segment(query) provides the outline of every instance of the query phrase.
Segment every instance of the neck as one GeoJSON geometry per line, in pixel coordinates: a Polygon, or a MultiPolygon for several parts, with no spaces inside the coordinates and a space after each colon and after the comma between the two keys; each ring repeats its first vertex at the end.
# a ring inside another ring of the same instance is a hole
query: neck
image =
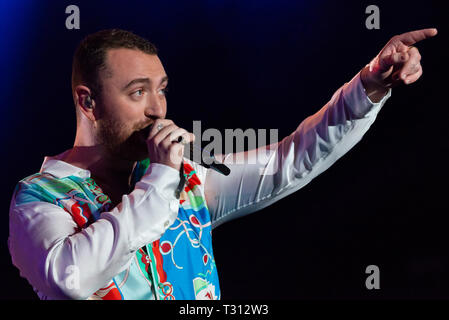
{"type": "Polygon", "coordinates": [[[103,187],[124,190],[130,188],[131,175],[137,161],[124,160],[108,153],[100,146],[77,146],[75,145],[63,160],[73,165],[90,171],[93,179],[103,187]]]}

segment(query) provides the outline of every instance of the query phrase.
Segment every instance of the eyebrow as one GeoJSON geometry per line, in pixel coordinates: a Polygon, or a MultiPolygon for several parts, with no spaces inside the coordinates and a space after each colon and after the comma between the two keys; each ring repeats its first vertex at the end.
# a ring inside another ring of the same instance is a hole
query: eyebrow
{"type": "MultiPolygon", "coordinates": [[[[127,85],[123,87],[123,90],[125,90],[127,89],[133,85],[137,83],[144,83],[148,84],[152,82],[151,81],[149,78],[138,78],[131,80],[127,85]]],[[[159,85],[163,83],[164,82],[168,81],[168,76],[164,76],[161,80],[159,84],[159,85]]]]}

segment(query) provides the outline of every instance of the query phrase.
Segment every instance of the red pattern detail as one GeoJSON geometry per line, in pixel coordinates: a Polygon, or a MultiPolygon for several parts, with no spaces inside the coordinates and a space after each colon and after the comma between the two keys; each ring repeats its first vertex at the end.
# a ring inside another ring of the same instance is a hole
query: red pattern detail
{"type": "Polygon", "coordinates": [[[84,227],[88,222],[92,222],[93,218],[91,211],[87,203],[80,205],[78,201],[71,206],[71,211],[70,209],[73,218],[79,227],[84,227]]]}
{"type": "Polygon", "coordinates": [[[163,283],[167,281],[167,277],[165,272],[162,267],[163,263],[163,258],[159,248],[160,244],[160,240],[157,240],[152,243],[152,251],[154,255],[156,262],[156,268],[159,278],[159,283],[163,283]]]}
{"type": "Polygon", "coordinates": [[[189,217],[191,222],[195,225],[197,226],[200,225],[199,221],[196,216],[192,215],[189,217]]]}
{"type": "Polygon", "coordinates": [[[190,172],[194,170],[192,166],[190,164],[186,163],[184,163],[184,170],[185,174],[188,174],[186,175],[190,174],[190,172]]]}
{"type": "MultiPolygon", "coordinates": [[[[196,174],[194,172],[190,178],[189,177],[186,183],[185,192],[187,192],[193,189],[195,185],[201,185],[201,183],[199,179],[196,174]]],[[[184,166],[184,171],[187,176],[194,170],[193,167],[189,164],[185,163],[184,166]]]]}
{"type": "Polygon", "coordinates": [[[103,298],[102,296],[102,300],[122,300],[121,294],[117,288],[112,288],[103,298]]]}
{"type": "Polygon", "coordinates": [[[149,265],[151,261],[150,257],[141,249],[139,249],[142,256],[141,255],[141,260],[145,265],[145,269],[148,274],[149,271],[149,265]]]}
{"type": "Polygon", "coordinates": [[[170,243],[166,242],[167,243],[163,243],[161,247],[161,249],[163,253],[167,253],[171,250],[171,246],[170,243]]]}
{"type": "Polygon", "coordinates": [[[94,192],[96,194],[103,194],[103,192],[101,188],[97,185],[93,179],[89,179],[87,182],[87,184],[90,190],[94,192]]]}
{"type": "Polygon", "coordinates": [[[103,300],[122,300],[122,296],[121,296],[120,292],[113,281],[108,286],[100,289],[99,291],[108,290],[108,292],[103,296],[102,296],[97,293],[94,294],[98,296],[103,300]]]}

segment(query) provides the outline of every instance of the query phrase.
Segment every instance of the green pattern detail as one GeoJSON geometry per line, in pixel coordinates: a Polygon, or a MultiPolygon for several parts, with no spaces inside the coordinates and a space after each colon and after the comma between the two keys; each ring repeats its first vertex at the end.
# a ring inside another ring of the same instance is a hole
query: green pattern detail
{"type": "MultiPolygon", "coordinates": [[[[153,287],[153,281],[149,275],[146,269],[146,266],[144,262],[142,262],[143,254],[139,251],[141,250],[137,250],[136,253],[137,258],[138,262],[138,266],[139,268],[142,272],[147,280],[149,280],[153,287]]],[[[149,270],[148,270],[148,271],[152,272],[149,270]]]]}
{"type": "Polygon", "coordinates": [[[197,294],[202,290],[206,288],[208,284],[207,281],[201,278],[198,277],[194,279],[193,282],[195,294],[197,294]]]}
{"type": "Polygon", "coordinates": [[[203,198],[200,196],[195,196],[192,191],[191,193],[190,190],[187,194],[189,198],[192,209],[193,209],[196,211],[197,211],[205,206],[205,202],[203,198]]]}

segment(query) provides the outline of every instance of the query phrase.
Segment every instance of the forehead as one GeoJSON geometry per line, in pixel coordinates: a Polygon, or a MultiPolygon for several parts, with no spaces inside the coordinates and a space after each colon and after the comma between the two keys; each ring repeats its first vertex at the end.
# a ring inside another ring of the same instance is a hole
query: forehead
{"type": "Polygon", "coordinates": [[[136,78],[148,77],[153,80],[157,81],[166,75],[165,71],[161,62],[157,55],[151,55],[136,49],[119,48],[117,49],[111,49],[106,52],[106,66],[110,80],[123,82],[130,81],[136,78]]]}

